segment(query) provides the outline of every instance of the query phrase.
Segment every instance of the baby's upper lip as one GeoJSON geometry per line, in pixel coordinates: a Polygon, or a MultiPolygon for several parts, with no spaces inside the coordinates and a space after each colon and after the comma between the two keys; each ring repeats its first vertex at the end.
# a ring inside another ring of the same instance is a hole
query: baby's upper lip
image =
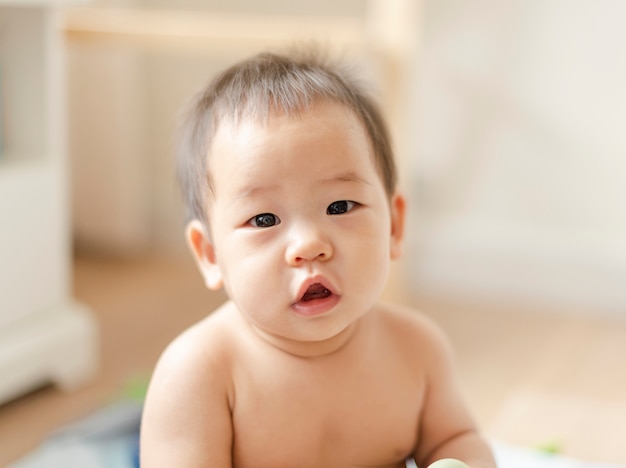
{"type": "Polygon", "coordinates": [[[330,294],[336,294],[334,288],[330,282],[324,277],[320,275],[315,275],[304,280],[300,286],[296,298],[296,303],[302,301],[309,290],[314,286],[318,285],[328,290],[330,294]]]}

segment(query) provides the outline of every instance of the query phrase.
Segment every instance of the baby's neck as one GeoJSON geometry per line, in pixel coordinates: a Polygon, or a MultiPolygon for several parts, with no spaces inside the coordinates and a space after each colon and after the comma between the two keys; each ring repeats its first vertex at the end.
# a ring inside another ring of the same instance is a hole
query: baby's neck
{"type": "Polygon", "coordinates": [[[283,352],[297,357],[306,358],[313,358],[329,356],[339,352],[345,348],[352,342],[362,325],[363,318],[361,318],[336,335],[328,339],[321,341],[303,341],[295,340],[271,334],[257,327],[253,324],[249,324],[251,330],[255,335],[266,343],[283,352]]]}

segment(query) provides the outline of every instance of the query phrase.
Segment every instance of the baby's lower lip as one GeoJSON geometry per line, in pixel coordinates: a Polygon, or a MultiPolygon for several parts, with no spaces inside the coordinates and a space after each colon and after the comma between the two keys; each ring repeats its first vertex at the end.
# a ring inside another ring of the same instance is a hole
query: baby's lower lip
{"type": "Polygon", "coordinates": [[[312,317],[322,315],[334,308],[339,301],[340,297],[334,294],[330,294],[328,297],[303,301],[299,301],[292,305],[292,308],[296,314],[306,317],[312,317]]]}

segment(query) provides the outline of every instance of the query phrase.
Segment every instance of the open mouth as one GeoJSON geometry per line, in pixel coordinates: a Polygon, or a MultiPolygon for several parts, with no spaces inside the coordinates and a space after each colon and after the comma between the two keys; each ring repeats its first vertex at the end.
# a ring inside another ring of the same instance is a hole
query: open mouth
{"type": "Polygon", "coordinates": [[[303,284],[299,294],[299,299],[291,307],[298,315],[306,317],[313,317],[325,315],[336,307],[340,300],[340,296],[329,287],[324,279],[312,279],[303,284]]]}
{"type": "Polygon", "coordinates": [[[332,292],[321,284],[319,283],[315,283],[307,288],[300,301],[303,302],[307,302],[318,299],[325,299],[331,296],[332,292]]]}

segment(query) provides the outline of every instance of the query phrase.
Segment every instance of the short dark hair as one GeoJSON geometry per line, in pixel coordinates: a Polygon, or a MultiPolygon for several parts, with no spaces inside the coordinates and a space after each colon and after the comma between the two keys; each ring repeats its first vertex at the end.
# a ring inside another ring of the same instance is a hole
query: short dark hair
{"type": "Polygon", "coordinates": [[[244,119],[266,121],[276,111],[288,114],[297,114],[306,110],[312,103],[321,101],[336,102],[352,110],[362,123],[371,143],[377,167],[387,194],[391,197],[396,187],[397,175],[389,133],[379,108],[360,83],[341,67],[328,61],[316,50],[307,50],[283,55],[272,53],[262,53],[232,66],[217,76],[192,99],[182,122],[178,152],[178,176],[187,212],[187,220],[198,219],[208,227],[208,210],[207,201],[212,193],[212,183],[209,165],[209,148],[220,121],[227,118],[236,123],[244,119]]]}

